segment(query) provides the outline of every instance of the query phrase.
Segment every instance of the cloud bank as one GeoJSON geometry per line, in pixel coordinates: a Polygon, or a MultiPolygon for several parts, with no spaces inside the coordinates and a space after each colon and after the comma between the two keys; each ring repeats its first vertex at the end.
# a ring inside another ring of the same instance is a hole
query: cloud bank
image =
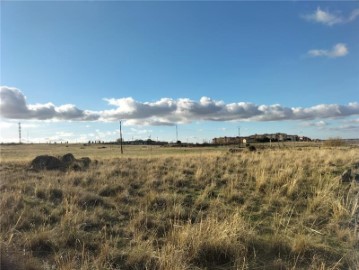
{"type": "Polygon", "coordinates": [[[190,123],[194,121],[270,121],[293,120],[304,120],[321,119],[343,117],[354,115],[359,115],[359,102],[352,102],[347,105],[331,104],[320,104],[315,106],[304,108],[300,107],[290,108],[278,104],[270,105],[257,105],[253,103],[244,102],[232,103],[227,104],[222,101],[217,101],[207,97],[202,97],[198,102],[187,98],[174,99],[168,98],[163,98],[157,101],[151,102],[139,102],[130,97],[117,99],[112,98],[108,99],[104,99],[113,109],[100,111],[82,110],[71,104],[67,104],[60,106],[56,106],[52,103],[40,104],[27,104],[26,99],[22,92],[16,88],[3,86],[0,91],[0,116],[7,119],[66,120],[79,121],[101,121],[106,122],[124,120],[126,125],[174,125],[178,123],[190,123]]]}
{"type": "Polygon", "coordinates": [[[351,12],[348,16],[342,16],[340,12],[332,13],[323,10],[318,7],[317,10],[310,14],[309,14],[302,16],[302,17],[308,21],[319,23],[330,26],[337,24],[343,24],[351,22],[355,20],[359,15],[359,9],[356,9],[351,12]]]}
{"type": "Polygon", "coordinates": [[[349,51],[346,45],[342,43],[337,43],[339,44],[334,45],[332,49],[330,50],[317,49],[313,49],[308,51],[308,55],[312,57],[326,57],[333,58],[342,57],[348,54],[349,52],[349,51]]]}
{"type": "Polygon", "coordinates": [[[97,120],[99,116],[95,112],[80,110],[75,105],[69,104],[62,105],[57,107],[52,103],[40,104],[27,104],[26,99],[22,92],[17,89],[12,87],[2,86],[0,90],[0,115],[5,118],[14,119],[32,119],[45,120],[52,119],[65,120],[69,120],[88,121],[97,120]]]}

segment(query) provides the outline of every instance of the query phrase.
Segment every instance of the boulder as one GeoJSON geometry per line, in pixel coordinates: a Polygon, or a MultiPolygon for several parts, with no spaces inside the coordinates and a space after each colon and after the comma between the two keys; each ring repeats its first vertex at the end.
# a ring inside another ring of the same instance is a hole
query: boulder
{"type": "Polygon", "coordinates": [[[69,153],[67,154],[66,154],[61,157],[61,161],[65,164],[68,165],[72,163],[76,160],[73,154],[69,153]]]}
{"type": "Polygon", "coordinates": [[[59,170],[64,169],[64,165],[62,161],[59,159],[53,156],[45,155],[41,155],[39,156],[38,156],[31,162],[30,167],[31,169],[38,170],[59,170]]]}
{"type": "Polygon", "coordinates": [[[70,153],[68,153],[58,158],[53,156],[45,155],[38,156],[32,161],[30,165],[30,169],[35,170],[65,170],[69,169],[76,170],[84,170],[88,168],[91,162],[90,158],[86,157],[80,158],[81,159],[77,159],[70,153]]]}

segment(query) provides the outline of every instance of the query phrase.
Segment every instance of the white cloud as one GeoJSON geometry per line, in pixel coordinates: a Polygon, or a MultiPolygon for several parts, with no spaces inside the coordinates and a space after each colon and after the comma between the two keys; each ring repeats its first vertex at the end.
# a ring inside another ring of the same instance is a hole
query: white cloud
{"type": "Polygon", "coordinates": [[[59,137],[72,137],[76,135],[72,132],[59,131],[61,132],[56,132],[56,136],[59,137]]]}
{"type": "Polygon", "coordinates": [[[15,123],[0,121],[0,130],[2,130],[10,128],[15,127],[16,124],[15,123]]]}
{"type": "Polygon", "coordinates": [[[353,119],[348,121],[348,122],[353,123],[359,123],[359,118],[355,119],[353,119]]]}
{"type": "Polygon", "coordinates": [[[338,119],[338,121],[333,122],[329,123],[323,120],[318,121],[314,122],[305,122],[304,121],[303,126],[312,127],[316,127],[320,130],[333,131],[339,131],[344,132],[342,131],[349,132],[354,132],[359,131],[359,120],[358,118],[356,119],[338,119]]]}
{"type": "Polygon", "coordinates": [[[123,124],[126,126],[134,126],[138,125],[145,126],[173,126],[177,123],[173,122],[171,122],[164,120],[159,120],[159,118],[155,119],[129,119],[123,124]]]}
{"type": "Polygon", "coordinates": [[[341,12],[338,12],[332,13],[328,11],[325,11],[318,7],[317,10],[310,14],[309,14],[302,16],[302,17],[308,21],[316,22],[330,26],[337,24],[343,24],[351,22],[355,20],[359,15],[359,9],[356,9],[352,11],[350,15],[346,16],[346,17],[341,15],[341,12]]]}
{"type": "Polygon", "coordinates": [[[358,131],[359,133],[359,125],[354,125],[344,124],[346,125],[341,125],[337,127],[333,127],[328,130],[335,131],[340,131],[355,132],[353,131],[357,132],[358,131]]]}
{"type": "MultiPolygon", "coordinates": [[[[0,129],[3,129],[1,130],[12,128],[10,129],[16,128],[17,130],[18,126],[18,122],[13,122],[15,121],[9,122],[0,120],[0,129]]],[[[23,128],[28,129],[32,129],[40,127],[40,125],[38,124],[32,123],[30,122],[24,123],[22,121],[21,126],[23,128]]]]}
{"type": "Polygon", "coordinates": [[[39,128],[40,126],[39,124],[27,123],[22,123],[21,126],[23,128],[30,129],[39,128]]]}
{"type": "Polygon", "coordinates": [[[134,135],[150,134],[154,131],[153,130],[145,129],[134,128],[132,127],[129,132],[125,132],[127,133],[125,134],[132,135],[136,134],[134,135]]]}
{"type": "Polygon", "coordinates": [[[108,99],[104,99],[110,105],[116,106],[118,108],[111,110],[107,110],[102,112],[102,119],[105,120],[112,121],[122,119],[142,119],[147,118],[153,116],[164,116],[173,111],[176,107],[174,100],[167,98],[163,98],[158,101],[154,102],[146,102],[142,103],[137,101],[130,97],[125,98],[115,99],[114,98],[108,99]]]}
{"type": "MultiPolygon", "coordinates": [[[[304,108],[299,107],[293,108],[285,107],[279,104],[269,105],[257,105],[253,103],[243,102],[231,103],[227,104],[222,101],[217,101],[207,97],[202,97],[198,102],[187,98],[174,99],[168,98],[163,98],[157,101],[151,102],[143,102],[137,101],[132,98],[110,99],[105,100],[112,106],[116,106],[116,108],[97,112],[77,109],[74,105],[65,105],[57,107],[51,103],[44,104],[28,105],[23,94],[17,88],[2,87],[0,92],[2,100],[0,107],[0,113],[3,118],[8,119],[34,119],[45,120],[57,119],[59,120],[92,121],[96,120],[106,122],[123,120],[125,125],[174,125],[178,123],[189,123],[199,121],[269,121],[292,120],[304,120],[323,119],[359,115],[359,102],[352,102],[347,105],[329,104],[320,104],[315,106],[304,108]]],[[[98,132],[101,136],[105,134],[98,132]]]]}
{"type": "Polygon", "coordinates": [[[339,44],[334,45],[332,49],[330,50],[317,49],[313,49],[308,51],[308,55],[312,57],[326,57],[333,58],[342,57],[348,54],[349,52],[349,51],[346,45],[342,43],[337,43],[339,44]]]}
{"type": "Polygon", "coordinates": [[[306,122],[305,121],[304,126],[309,126],[314,127],[323,128],[329,125],[328,123],[322,120],[315,122],[306,122]]]}
{"type": "Polygon", "coordinates": [[[318,127],[323,127],[328,125],[328,123],[322,120],[321,121],[315,122],[314,125],[318,127]]]}
{"type": "Polygon", "coordinates": [[[314,13],[303,16],[303,17],[309,21],[312,21],[328,25],[330,25],[330,26],[335,24],[342,23],[343,20],[339,15],[330,13],[329,11],[324,11],[319,8],[321,7],[318,7],[316,11],[314,13]]]}
{"type": "Polygon", "coordinates": [[[76,141],[77,136],[74,133],[70,132],[63,131],[59,131],[54,134],[55,135],[45,137],[33,138],[32,138],[28,141],[35,142],[59,142],[57,143],[69,141],[72,142],[76,141]]]}
{"type": "Polygon", "coordinates": [[[355,11],[354,9],[349,17],[348,16],[347,22],[355,21],[354,20],[358,17],[359,17],[359,9],[355,9],[355,11]]]}
{"type": "Polygon", "coordinates": [[[72,104],[67,104],[57,107],[53,103],[39,104],[27,104],[26,98],[21,91],[13,87],[1,86],[0,91],[0,113],[2,117],[10,119],[33,119],[44,120],[53,119],[66,120],[89,121],[98,119],[98,115],[96,113],[89,111],[85,111],[78,109],[72,104]]]}

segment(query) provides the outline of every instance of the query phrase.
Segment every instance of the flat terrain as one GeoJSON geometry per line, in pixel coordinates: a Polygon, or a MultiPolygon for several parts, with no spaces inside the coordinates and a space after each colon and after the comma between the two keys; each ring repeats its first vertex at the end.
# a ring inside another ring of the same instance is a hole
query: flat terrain
{"type": "Polygon", "coordinates": [[[249,269],[359,269],[359,233],[358,229],[359,209],[359,183],[355,181],[342,182],[342,174],[350,169],[355,173],[359,167],[359,148],[354,146],[328,147],[312,147],[308,145],[297,145],[266,148],[251,152],[246,149],[231,154],[225,147],[193,148],[182,148],[147,146],[124,146],[125,154],[121,156],[119,145],[52,145],[1,145],[0,224],[0,235],[2,259],[2,269],[14,269],[15,264],[22,269],[249,269]],[[40,171],[29,170],[29,164],[35,156],[44,154],[60,156],[70,152],[77,158],[90,157],[92,162],[86,170],[40,171]]]}
{"type": "Polygon", "coordinates": [[[229,148],[217,147],[167,147],[144,145],[137,146],[127,145],[123,146],[124,151],[124,155],[121,155],[121,150],[119,145],[103,144],[50,144],[27,144],[17,145],[0,145],[1,153],[1,162],[11,162],[15,161],[25,162],[23,161],[30,162],[37,155],[52,155],[56,156],[63,155],[67,153],[71,153],[77,157],[81,157],[85,156],[94,159],[100,160],[104,159],[123,158],[134,157],[138,158],[145,157],[187,155],[187,154],[196,155],[205,155],[209,153],[217,153],[227,151],[229,148]]]}

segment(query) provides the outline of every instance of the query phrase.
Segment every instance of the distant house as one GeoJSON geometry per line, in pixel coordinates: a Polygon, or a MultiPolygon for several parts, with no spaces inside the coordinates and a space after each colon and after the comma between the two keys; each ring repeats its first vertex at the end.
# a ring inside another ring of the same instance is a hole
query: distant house
{"type": "Polygon", "coordinates": [[[220,145],[224,145],[237,144],[241,143],[242,139],[243,138],[236,136],[238,137],[228,137],[224,136],[226,137],[221,137],[212,139],[212,144],[220,145]]]}
{"type": "Polygon", "coordinates": [[[287,141],[298,141],[299,139],[300,138],[296,135],[287,135],[287,141]]]}
{"type": "Polygon", "coordinates": [[[310,141],[312,140],[308,137],[303,136],[299,136],[299,141],[310,141]]]}
{"type": "Polygon", "coordinates": [[[274,133],[270,134],[256,134],[244,137],[223,137],[215,138],[212,140],[212,144],[221,145],[231,145],[245,143],[250,143],[271,142],[300,141],[311,141],[311,139],[307,137],[303,136],[293,135],[289,135],[285,133],[274,133]]]}

